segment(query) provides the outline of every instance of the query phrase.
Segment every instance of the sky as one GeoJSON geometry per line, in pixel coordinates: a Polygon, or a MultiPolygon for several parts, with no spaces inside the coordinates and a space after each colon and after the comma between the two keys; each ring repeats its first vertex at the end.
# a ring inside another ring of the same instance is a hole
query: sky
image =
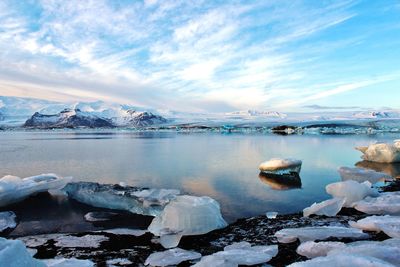
{"type": "Polygon", "coordinates": [[[369,1],[357,0],[316,1],[308,0],[251,1],[153,0],[138,1],[122,0],[27,0],[23,1],[1,0],[0,5],[0,95],[36,98],[63,102],[100,100],[163,109],[199,112],[224,112],[250,109],[288,111],[344,109],[400,108],[400,1],[394,0],[369,1]]]}

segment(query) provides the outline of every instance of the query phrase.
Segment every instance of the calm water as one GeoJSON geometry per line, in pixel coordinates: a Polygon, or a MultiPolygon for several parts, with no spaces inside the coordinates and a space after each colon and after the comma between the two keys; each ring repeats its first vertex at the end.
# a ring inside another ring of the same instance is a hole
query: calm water
{"type": "Polygon", "coordinates": [[[352,148],[355,146],[364,145],[378,141],[389,141],[400,137],[397,135],[349,136],[321,136],[305,135],[283,136],[259,134],[242,134],[194,133],[188,134],[159,132],[143,133],[118,131],[106,132],[74,131],[60,132],[0,132],[0,176],[8,174],[24,177],[43,173],[52,172],[65,176],[73,176],[76,181],[91,181],[103,183],[115,183],[124,182],[130,185],[161,188],[177,188],[189,194],[211,196],[221,204],[223,215],[229,222],[238,218],[263,214],[268,211],[277,211],[281,213],[296,212],[313,203],[328,198],[324,188],[326,184],[341,180],[336,169],[341,166],[354,166],[360,159],[360,153],[352,148]],[[273,157],[292,157],[302,159],[301,185],[284,185],[267,178],[259,177],[258,164],[273,157]]]}

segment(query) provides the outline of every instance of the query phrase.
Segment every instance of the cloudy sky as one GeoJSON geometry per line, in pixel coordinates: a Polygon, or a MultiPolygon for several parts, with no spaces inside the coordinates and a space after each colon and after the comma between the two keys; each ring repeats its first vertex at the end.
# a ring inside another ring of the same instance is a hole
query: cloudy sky
{"type": "Polygon", "coordinates": [[[385,107],[400,108],[400,2],[396,0],[371,1],[367,0],[320,1],[304,0],[257,1],[147,0],[143,1],[117,0],[36,0],[1,0],[0,5],[0,95],[32,97],[60,101],[101,100],[174,110],[219,112],[246,109],[293,111],[314,108],[322,111],[326,107],[385,107]]]}

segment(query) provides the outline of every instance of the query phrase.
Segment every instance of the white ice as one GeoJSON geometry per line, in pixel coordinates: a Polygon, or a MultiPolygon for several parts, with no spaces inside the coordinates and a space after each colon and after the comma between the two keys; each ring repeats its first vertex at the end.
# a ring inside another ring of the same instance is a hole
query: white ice
{"type": "Polygon", "coordinates": [[[276,232],[275,236],[280,243],[290,243],[295,241],[298,239],[302,242],[318,240],[324,240],[331,237],[342,238],[361,239],[366,238],[370,235],[362,232],[362,230],[351,228],[335,226],[316,226],[314,227],[290,228],[286,228],[276,232]]]}
{"type": "Polygon", "coordinates": [[[144,230],[136,229],[120,228],[113,228],[115,229],[110,229],[98,231],[100,232],[111,233],[111,234],[120,235],[126,235],[141,236],[143,235],[148,231],[144,230]]]}
{"type": "Polygon", "coordinates": [[[262,246],[252,246],[246,242],[241,242],[235,244],[235,243],[224,248],[224,251],[220,251],[211,255],[206,256],[202,258],[200,262],[196,263],[193,267],[207,267],[211,266],[220,267],[228,267],[242,265],[250,265],[261,264],[269,261],[278,254],[278,245],[262,246]]]}
{"type": "Polygon", "coordinates": [[[183,235],[195,235],[204,234],[213,230],[225,227],[227,224],[222,217],[219,204],[211,198],[206,196],[200,197],[185,195],[181,196],[178,196],[168,204],[165,207],[161,214],[154,218],[148,229],[152,233],[157,236],[160,236],[160,243],[166,248],[176,247],[179,243],[180,239],[183,235]]]}
{"type": "Polygon", "coordinates": [[[340,167],[338,171],[343,181],[352,180],[362,183],[363,182],[368,181],[373,184],[378,182],[381,181],[388,181],[393,180],[393,177],[385,173],[372,170],[368,169],[360,168],[340,167]]]}
{"type": "Polygon", "coordinates": [[[371,187],[371,183],[367,181],[368,182],[359,183],[352,180],[347,181],[339,182],[328,184],[326,187],[326,192],[334,197],[341,198],[345,198],[345,203],[342,205],[345,207],[353,207],[353,203],[361,200],[368,196],[378,196],[379,194],[377,190],[371,187]]]}
{"type": "Polygon", "coordinates": [[[288,159],[273,158],[260,164],[259,167],[260,171],[267,172],[276,173],[280,174],[293,172],[298,173],[300,173],[302,162],[301,160],[293,159],[288,158],[288,159]]]}
{"type": "Polygon", "coordinates": [[[16,221],[16,216],[14,212],[10,211],[6,211],[4,212],[0,212],[0,232],[5,231],[3,230],[15,228],[17,224],[16,221]]]}
{"type": "Polygon", "coordinates": [[[296,251],[298,254],[304,256],[308,258],[313,258],[327,255],[329,251],[340,248],[344,248],[347,246],[342,242],[319,242],[309,241],[307,242],[301,243],[298,247],[296,251]]]}
{"type": "Polygon", "coordinates": [[[67,183],[71,181],[72,177],[67,177],[63,178],[54,174],[42,174],[40,175],[24,178],[8,175],[0,179],[0,206],[4,206],[21,201],[26,198],[32,195],[42,192],[46,192],[50,190],[59,190],[63,188],[67,183]]]}
{"type": "Polygon", "coordinates": [[[367,197],[364,199],[355,203],[354,204],[354,208],[362,212],[369,214],[381,214],[396,215],[400,215],[400,192],[386,192],[381,194],[377,197],[367,197]]]}
{"type": "Polygon", "coordinates": [[[361,219],[356,222],[350,221],[349,224],[352,227],[360,229],[367,231],[374,231],[378,232],[382,231],[384,232],[389,236],[395,238],[400,238],[400,216],[394,216],[386,215],[384,216],[370,216],[363,219],[361,219]]]}
{"type": "Polygon", "coordinates": [[[10,267],[46,267],[45,264],[38,260],[33,258],[27,249],[22,241],[18,240],[8,240],[4,238],[0,238],[0,265],[10,267]]]}
{"type": "Polygon", "coordinates": [[[109,238],[101,235],[86,235],[79,237],[67,235],[60,235],[54,239],[55,243],[54,245],[60,247],[70,247],[91,248],[95,248],[99,247],[101,242],[109,240],[107,239],[109,238]]]}
{"type": "Polygon", "coordinates": [[[319,215],[332,216],[336,216],[343,206],[345,202],[345,198],[334,198],[319,203],[315,203],[308,207],[303,210],[303,217],[307,217],[313,214],[319,215]]]}
{"type": "Polygon", "coordinates": [[[180,193],[179,190],[169,189],[143,189],[131,187],[125,187],[109,185],[103,185],[95,183],[85,182],[80,182],[78,183],[71,183],[63,189],[68,195],[68,196],[83,203],[97,207],[121,210],[126,210],[137,214],[150,215],[155,216],[159,214],[166,204],[180,193]]]}
{"type": "Polygon", "coordinates": [[[179,248],[175,248],[160,252],[156,252],[149,255],[145,262],[145,265],[156,266],[163,266],[176,265],[184,261],[193,260],[201,258],[201,254],[196,252],[184,250],[179,248]]]}
{"type": "Polygon", "coordinates": [[[41,261],[47,265],[47,267],[91,267],[95,266],[93,262],[89,260],[85,260],[73,258],[58,258],[54,259],[46,259],[41,261]]]}
{"type": "Polygon", "coordinates": [[[389,163],[400,162],[400,142],[394,142],[393,144],[381,143],[374,144],[370,145],[367,147],[356,147],[356,149],[363,153],[362,157],[364,160],[383,163],[389,163]]]}

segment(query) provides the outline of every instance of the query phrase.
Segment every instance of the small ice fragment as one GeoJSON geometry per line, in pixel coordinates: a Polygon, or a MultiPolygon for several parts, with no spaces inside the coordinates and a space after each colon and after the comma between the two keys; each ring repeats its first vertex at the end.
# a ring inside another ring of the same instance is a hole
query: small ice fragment
{"type": "Polygon", "coordinates": [[[300,244],[296,251],[298,254],[304,256],[308,258],[313,258],[327,255],[329,251],[340,248],[344,248],[347,246],[342,242],[319,242],[309,241],[300,244]]]}
{"type": "Polygon", "coordinates": [[[393,180],[393,177],[385,173],[367,169],[359,168],[340,167],[338,171],[343,181],[349,180],[353,180],[361,183],[367,181],[368,181],[373,184],[374,184],[380,181],[389,181],[393,180]]]}
{"type": "Polygon", "coordinates": [[[278,213],[279,212],[275,212],[271,211],[273,212],[267,212],[266,215],[268,219],[275,219],[277,217],[278,213]]]}
{"type": "Polygon", "coordinates": [[[364,160],[383,163],[389,163],[400,162],[400,147],[399,142],[394,142],[393,144],[381,143],[374,144],[370,145],[367,147],[358,147],[354,148],[356,149],[363,153],[362,157],[364,160]]]}
{"type": "Polygon", "coordinates": [[[14,267],[28,266],[31,267],[46,267],[45,264],[38,260],[33,258],[27,249],[22,241],[18,240],[9,240],[0,237],[0,260],[1,266],[14,267]]]}
{"type": "Polygon", "coordinates": [[[181,196],[178,196],[167,205],[159,216],[155,217],[148,228],[149,231],[155,235],[160,237],[160,243],[166,248],[176,247],[179,243],[180,239],[183,235],[195,235],[204,234],[213,230],[225,227],[227,224],[222,217],[219,204],[211,198],[206,196],[200,197],[185,195],[181,196]]]}
{"type": "Polygon", "coordinates": [[[355,203],[354,204],[354,208],[362,212],[369,214],[383,214],[396,215],[400,215],[400,192],[386,192],[381,194],[377,197],[368,197],[355,203]]]}
{"type": "Polygon", "coordinates": [[[80,237],[68,235],[60,235],[54,239],[55,243],[54,245],[58,247],[70,247],[75,248],[73,247],[88,248],[96,248],[100,246],[102,241],[107,241],[108,237],[101,235],[85,235],[80,237]]]}
{"type": "Polygon", "coordinates": [[[201,254],[196,252],[189,251],[178,248],[174,248],[164,251],[160,252],[156,252],[149,255],[145,262],[145,265],[158,266],[163,266],[176,265],[184,261],[192,260],[196,259],[201,258],[201,254]]]}
{"type": "Polygon", "coordinates": [[[293,159],[288,158],[288,159],[273,158],[260,164],[259,167],[260,171],[265,172],[277,173],[278,174],[289,173],[293,172],[296,173],[300,173],[302,162],[301,160],[293,159]]]}
{"type": "Polygon", "coordinates": [[[288,228],[283,229],[275,233],[275,237],[277,238],[279,243],[290,243],[296,241],[298,238],[301,242],[319,240],[324,240],[331,237],[342,238],[360,239],[367,238],[369,235],[365,233],[358,229],[352,228],[333,226],[316,226],[314,227],[288,228]]]}
{"type": "Polygon", "coordinates": [[[136,229],[120,228],[115,228],[113,229],[101,230],[98,232],[112,233],[110,234],[121,235],[126,235],[141,236],[148,232],[145,230],[136,229]]]}
{"type": "Polygon", "coordinates": [[[6,211],[4,212],[0,212],[0,232],[2,232],[7,229],[11,229],[15,228],[17,224],[16,221],[16,216],[14,212],[10,211],[6,211]]]}
{"type": "Polygon", "coordinates": [[[353,203],[361,200],[368,196],[378,196],[379,194],[377,190],[371,187],[371,183],[367,182],[359,183],[352,180],[348,180],[348,181],[332,183],[326,186],[326,192],[334,197],[341,198],[345,198],[345,203],[342,205],[345,207],[353,207],[353,203]]]}
{"type": "Polygon", "coordinates": [[[343,198],[334,198],[319,203],[315,203],[308,207],[303,210],[303,217],[307,217],[313,214],[319,215],[332,216],[336,216],[339,211],[340,213],[341,207],[342,209],[344,202],[345,204],[345,199],[343,198]]]}
{"type": "Polygon", "coordinates": [[[42,260],[47,266],[48,267],[91,267],[95,266],[93,262],[89,260],[85,259],[85,260],[73,258],[57,258],[53,259],[48,259],[42,260]]]}

